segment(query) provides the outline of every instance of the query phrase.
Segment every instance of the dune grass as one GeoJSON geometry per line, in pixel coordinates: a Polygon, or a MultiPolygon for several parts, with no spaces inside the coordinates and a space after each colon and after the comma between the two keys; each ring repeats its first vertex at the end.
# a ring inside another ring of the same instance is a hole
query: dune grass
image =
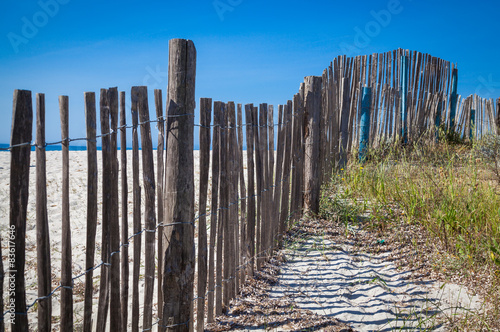
{"type": "Polygon", "coordinates": [[[472,143],[448,138],[437,142],[433,140],[425,140],[403,147],[398,144],[387,144],[369,152],[367,159],[362,164],[353,156],[346,167],[333,176],[332,182],[323,190],[323,200],[321,206],[322,217],[340,216],[342,220],[354,219],[362,214],[369,213],[370,223],[376,228],[384,228],[396,219],[423,226],[429,235],[429,241],[438,241],[445,249],[442,255],[442,261],[436,265],[436,269],[443,269],[450,273],[466,274],[470,271],[481,271],[488,284],[483,284],[482,295],[488,298],[489,307],[480,321],[486,321],[488,328],[494,330],[500,327],[500,137],[491,135],[483,138],[472,143]]]}

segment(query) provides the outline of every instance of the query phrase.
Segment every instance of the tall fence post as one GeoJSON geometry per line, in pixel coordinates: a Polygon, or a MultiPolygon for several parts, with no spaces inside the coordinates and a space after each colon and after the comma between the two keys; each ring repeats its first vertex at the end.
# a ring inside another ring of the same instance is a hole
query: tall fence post
{"type": "Polygon", "coordinates": [[[371,113],[370,115],[371,95],[372,91],[370,87],[362,87],[362,100],[361,111],[360,128],[359,155],[359,162],[364,162],[365,161],[368,148],[369,144],[370,122],[371,113]]]}
{"type": "Polygon", "coordinates": [[[165,223],[176,223],[166,227],[162,235],[164,239],[164,271],[163,290],[164,294],[163,315],[159,324],[159,331],[192,331],[193,291],[195,261],[194,238],[194,162],[193,158],[194,138],[195,81],[196,73],[196,51],[193,41],[181,39],[172,39],[169,43],[169,62],[167,112],[169,131],[167,141],[167,160],[165,176],[165,223]]]}
{"type": "Polygon", "coordinates": [[[128,311],[129,289],[129,264],[128,241],[128,194],[127,171],[127,150],[126,146],[127,142],[126,137],[126,120],[125,97],[125,92],[121,91],[119,95],[120,97],[120,112],[119,116],[120,122],[120,145],[121,167],[121,204],[122,224],[121,235],[123,244],[121,251],[121,294],[121,315],[122,331],[126,331],[128,326],[128,311]]]}
{"type": "Polygon", "coordinates": [[[452,88],[450,102],[450,125],[449,130],[454,132],[455,128],[455,121],[457,106],[457,97],[458,99],[457,90],[458,76],[458,72],[457,68],[453,68],[452,75],[452,88]]]}
{"type": "Polygon", "coordinates": [[[44,298],[51,292],[51,275],[50,244],[47,208],[46,164],[45,141],[45,98],[44,94],[37,93],[36,96],[36,184],[36,220],[37,242],[37,254],[38,292],[38,297],[43,299],[39,300],[38,305],[38,327],[39,331],[51,331],[51,322],[52,304],[51,297],[44,298]]]}
{"type": "Polygon", "coordinates": [[[305,94],[304,98],[306,117],[305,150],[305,168],[304,172],[305,186],[305,192],[304,196],[305,202],[305,209],[315,214],[319,213],[320,185],[321,185],[320,178],[319,158],[320,148],[320,135],[321,97],[321,90],[322,78],[318,76],[307,76],[305,79],[305,94]]]}
{"type": "Polygon", "coordinates": [[[112,175],[111,152],[110,126],[109,121],[109,107],[108,90],[101,88],[100,95],[100,112],[101,130],[102,136],[101,140],[102,144],[102,196],[102,217],[101,228],[102,226],[101,258],[104,263],[101,268],[99,294],[96,329],[97,332],[104,332],[106,328],[108,310],[109,306],[109,257],[110,253],[109,238],[109,225],[111,217],[111,198],[112,186],[110,173],[112,175]]]}
{"type": "Polygon", "coordinates": [[[350,110],[349,106],[351,102],[350,98],[350,81],[344,77],[339,80],[342,93],[341,99],[342,101],[341,105],[340,124],[340,133],[339,156],[339,161],[338,168],[341,170],[345,168],[347,164],[348,153],[349,127],[349,115],[350,110]]]}
{"type": "Polygon", "coordinates": [[[69,193],[69,103],[68,96],[59,96],[61,127],[62,151],[62,216],[61,267],[61,315],[60,328],[64,331],[69,331],[73,330],[73,291],[72,268],[71,230],[70,226],[69,193]]]}
{"type": "Polygon", "coordinates": [[[84,92],[87,141],[87,185],[88,189],[87,196],[87,236],[86,243],[87,247],[86,254],[86,268],[89,272],[85,275],[85,291],[84,314],[84,319],[83,332],[89,332],[92,330],[92,312],[93,288],[93,270],[95,255],[96,232],[98,209],[97,211],[98,195],[98,173],[96,139],[96,104],[94,92],[84,92]]]}
{"type": "Polygon", "coordinates": [[[119,96],[117,87],[113,87],[108,89],[108,101],[110,120],[110,132],[111,130],[110,143],[111,150],[110,154],[111,174],[106,175],[111,178],[111,198],[109,230],[110,258],[110,272],[109,276],[110,280],[110,328],[112,331],[122,329],[121,318],[120,279],[120,240],[119,217],[119,198],[118,191],[119,187],[118,168],[118,156],[117,152],[118,142],[117,138],[119,114],[119,96]]]}
{"type": "Polygon", "coordinates": [[[11,133],[11,151],[10,186],[10,228],[8,231],[8,237],[9,243],[14,243],[15,247],[9,246],[9,257],[14,258],[14,262],[7,265],[8,280],[9,284],[14,280],[15,288],[15,295],[10,297],[7,307],[9,309],[12,302],[15,309],[13,318],[11,314],[11,330],[15,332],[20,331],[28,331],[28,318],[26,312],[25,262],[25,249],[27,210],[29,191],[30,144],[32,137],[32,131],[33,113],[32,106],[31,91],[25,90],[15,90],[13,100],[12,130],[11,133]],[[15,146],[24,143],[28,143],[27,145],[15,146]],[[15,253],[10,252],[14,247],[15,253]]]}
{"type": "Polygon", "coordinates": [[[144,294],[143,329],[151,329],[152,325],[152,306],[154,290],[155,270],[155,236],[156,232],[155,187],[154,160],[150,124],[147,87],[143,86],[132,87],[132,98],[137,98],[139,107],[138,106],[139,115],[142,152],[143,180],[143,184],[145,196],[145,211],[144,215],[145,219],[145,260],[144,275],[145,279],[144,294]]]}
{"type": "Polygon", "coordinates": [[[207,261],[208,257],[207,242],[206,211],[209,173],[210,157],[210,129],[212,106],[212,98],[202,98],[200,101],[200,152],[200,177],[199,212],[198,249],[198,266],[197,305],[197,331],[203,332],[204,328],[205,306],[205,296],[207,284],[207,261]]]}
{"type": "Polygon", "coordinates": [[[247,210],[247,236],[246,234],[247,242],[247,256],[249,260],[248,274],[252,276],[254,275],[254,266],[256,223],[256,206],[255,187],[254,164],[254,131],[252,119],[253,105],[251,104],[246,104],[245,107],[246,129],[246,138],[247,148],[246,152],[247,160],[248,195],[247,210]]]}
{"type": "Polygon", "coordinates": [[[401,137],[405,145],[408,141],[408,122],[407,115],[408,117],[407,106],[408,84],[408,60],[407,56],[401,56],[401,73],[400,77],[401,81],[400,84],[400,90],[401,98],[400,96],[401,110],[400,108],[402,125],[401,137]]]}
{"type": "Polygon", "coordinates": [[[292,141],[292,114],[293,108],[292,101],[288,100],[286,105],[284,107],[284,114],[283,114],[285,126],[283,129],[284,133],[284,140],[283,173],[282,178],[283,184],[281,187],[281,199],[279,223],[279,230],[280,234],[284,235],[288,229],[288,223],[290,211],[290,200],[289,196],[290,190],[291,157],[292,141]]]}
{"type": "Polygon", "coordinates": [[[228,260],[228,278],[225,278],[228,292],[229,300],[226,304],[229,306],[229,301],[235,298],[236,294],[236,288],[237,284],[236,269],[239,254],[237,237],[238,231],[238,207],[237,203],[238,181],[238,176],[236,146],[236,122],[235,103],[231,101],[227,103],[227,124],[228,128],[227,133],[227,157],[228,195],[229,199],[227,207],[228,207],[227,231],[228,237],[224,239],[224,243],[227,244],[228,254],[224,257],[224,261],[228,260]]]}
{"type": "MultiPolygon", "coordinates": [[[[133,200],[133,234],[137,234],[142,230],[141,211],[141,189],[139,177],[139,150],[138,127],[138,101],[136,97],[131,96],[132,134],[132,144],[133,152],[132,156],[133,200]]],[[[136,332],[139,330],[139,286],[141,252],[142,236],[134,236],[133,261],[132,290],[132,309],[131,314],[132,322],[131,331],[136,332]]]]}
{"type": "Polygon", "coordinates": [[[270,222],[269,213],[270,204],[269,199],[269,180],[268,155],[269,151],[268,140],[268,133],[267,118],[268,106],[265,102],[259,105],[259,140],[261,160],[262,166],[260,174],[262,185],[261,191],[259,193],[261,196],[261,234],[260,238],[261,248],[260,255],[261,263],[266,263],[270,255],[269,239],[268,235],[271,229],[269,222],[270,222]]]}

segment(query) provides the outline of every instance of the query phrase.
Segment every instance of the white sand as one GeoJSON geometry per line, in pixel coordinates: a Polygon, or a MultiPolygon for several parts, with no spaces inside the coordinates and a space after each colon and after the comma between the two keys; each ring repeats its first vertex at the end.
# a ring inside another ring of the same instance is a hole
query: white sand
{"type": "MultiPolygon", "coordinates": [[[[87,197],[87,151],[70,151],[70,215],[72,252],[73,276],[77,276],[85,270],[87,197]]],[[[47,165],[47,201],[51,248],[52,284],[52,289],[56,288],[59,284],[61,272],[61,231],[62,159],[60,151],[47,151],[46,155],[47,165]]],[[[37,297],[36,254],[36,153],[31,151],[30,187],[27,217],[26,240],[26,269],[25,274],[27,298],[27,305],[31,304],[37,297]]],[[[0,223],[0,233],[2,237],[6,237],[9,224],[9,216],[10,152],[0,152],[0,223]]],[[[101,185],[102,153],[98,151],[99,188],[98,209],[98,220],[96,242],[95,265],[101,263],[101,245],[102,196],[101,185]]],[[[74,288],[81,291],[74,295],[74,313],[75,329],[83,323],[83,295],[85,276],[75,280],[74,288]]],[[[132,235],[132,210],[133,206],[132,183],[132,151],[127,151],[128,201],[128,215],[129,235],[132,235]]],[[[195,196],[198,197],[199,162],[198,151],[194,151],[195,169],[195,196]]],[[[52,296],[53,316],[60,316],[59,291],[52,296]]],[[[30,329],[34,329],[36,325],[36,311],[34,307],[28,313],[30,329]]],[[[142,308],[144,295],[142,279],[145,271],[141,270],[140,299],[140,307],[142,308]]],[[[155,320],[157,310],[156,289],[155,285],[153,304],[153,314],[155,320]]],[[[2,250],[4,266],[6,261],[7,243],[2,241],[2,250]]],[[[96,288],[94,296],[94,324],[97,317],[95,313],[98,299],[98,293],[96,288]]],[[[98,285],[100,267],[93,273],[94,285],[98,285]]],[[[133,239],[129,249],[130,262],[132,262],[133,239]]],[[[4,295],[6,295],[8,283],[4,282],[4,295]]],[[[130,283],[132,279],[132,263],[130,263],[130,283]]],[[[145,242],[143,237],[142,244],[142,252],[143,258],[145,242]]],[[[142,167],[140,166],[140,181],[142,187],[142,167]]],[[[144,193],[142,199],[142,211],[144,211],[144,193]]],[[[156,151],[154,151],[155,169],[156,174],[156,151]]],[[[131,300],[132,285],[130,284],[129,295],[131,300]]],[[[53,327],[58,330],[57,322],[53,327]]],[[[140,156],[140,165],[142,165],[142,156],[140,156]]],[[[121,188],[119,197],[121,205],[121,188]]],[[[142,324],[142,317],[140,317],[140,327],[142,324]]],[[[120,150],[117,157],[120,161],[120,150]]],[[[120,214],[120,228],[121,226],[121,209],[120,214]]],[[[4,296],[4,303],[8,299],[4,296]]],[[[141,269],[145,266],[142,262],[141,269]]]]}
{"type": "Polygon", "coordinates": [[[427,330],[438,331],[448,331],[444,323],[449,319],[453,320],[457,316],[470,314],[469,310],[480,310],[482,301],[476,296],[469,295],[465,288],[454,284],[445,284],[435,281],[422,281],[412,280],[410,271],[398,270],[393,262],[388,260],[389,253],[376,255],[361,253],[354,247],[347,245],[338,246],[330,241],[319,238],[310,238],[300,247],[286,250],[287,263],[280,267],[279,284],[272,289],[271,297],[290,296],[301,308],[310,310],[318,314],[334,317],[343,322],[348,323],[357,331],[427,330]]]}

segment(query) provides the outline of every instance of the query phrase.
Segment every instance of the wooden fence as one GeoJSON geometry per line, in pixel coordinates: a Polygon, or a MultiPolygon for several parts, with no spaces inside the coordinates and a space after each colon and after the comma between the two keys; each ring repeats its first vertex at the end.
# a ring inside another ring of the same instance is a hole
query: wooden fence
{"type": "Polygon", "coordinates": [[[51,290],[52,282],[46,192],[44,94],[36,94],[36,208],[38,299],[27,306],[25,290],[25,244],[32,122],[31,91],[16,90],[14,96],[10,178],[10,224],[8,240],[13,246],[6,273],[15,283],[4,317],[12,320],[11,331],[28,331],[28,315],[35,315],[33,307],[37,304],[37,326],[40,331],[50,331],[52,327],[52,300],[54,293],[60,296],[60,331],[70,331],[75,327],[73,288],[76,279],[85,278],[84,309],[82,331],[104,331],[108,324],[111,331],[148,331],[156,327],[159,331],[183,331],[195,329],[202,332],[205,322],[212,322],[239,292],[241,285],[258,270],[282,244],[283,237],[292,223],[298,222],[305,211],[318,212],[321,186],[337,168],[342,167],[360,142],[362,87],[370,87],[371,99],[363,101],[364,109],[371,111],[366,142],[371,148],[400,138],[410,143],[430,129],[443,125],[464,135],[473,127],[477,136],[498,130],[500,98],[495,109],[493,101],[470,97],[461,102],[456,92],[457,70],[450,63],[428,55],[404,50],[351,58],[340,56],[319,76],[307,76],[292,99],[280,106],[226,103],[202,97],[199,107],[200,123],[194,124],[194,92],[196,69],[196,52],[192,41],[170,40],[168,98],[164,116],[161,90],[155,90],[156,119],[150,119],[147,87],[133,87],[131,91],[132,126],[126,124],[125,93],[113,88],[100,90],[99,102],[101,134],[96,133],[97,116],[95,93],[85,93],[85,109],[87,130],[87,230],[85,271],[72,271],[72,246],[68,183],[71,172],[69,166],[68,97],[60,97],[63,173],[62,208],[62,261],[60,286],[51,290]],[[133,231],[129,234],[127,161],[127,128],[132,130],[132,167],[133,231]],[[193,150],[195,125],[200,131],[200,164],[196,212],[193,150]],[[98,216],[98,186],[97,141],[99,137],[102,145],[101,185],[102,189],[102,215],[98,216]],[[154,122],[159,128],[156,172],[150,126],[154,122]],[[99,288],[93,282],[93,271],[100,269],[99,288]],[[97,242],[101,249],[101,263],[95,264],[97,242]],[[97,305],[93,305],[92,296],[97,289],[99,293],[97,305]],[[102,236],[101,241],[95,239],[99,223],[102,236]],[[144,297],[139,297],[141,279],[144,286],[144,297]],[[120,136],[120,162],[118,158],[118,132],[120,136]],[[140,157],[142,157],[142,186],[140,178],[140,157]],[[139,151],[139,131],[143,152],[139,151]]]}

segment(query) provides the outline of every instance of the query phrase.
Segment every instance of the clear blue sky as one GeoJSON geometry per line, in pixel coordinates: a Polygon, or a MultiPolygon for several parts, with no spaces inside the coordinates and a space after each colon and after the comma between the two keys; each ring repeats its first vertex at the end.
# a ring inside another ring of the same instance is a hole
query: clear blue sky
{"type": "MultiPolygon", "coordinates": [[[[30,1],[3,0],[0,23],[0,104],[2,119],[0,123],[0,143],[10,143],[13,89],[28,89],[35,93],[40,92],[46,95],[47,141],[61,140],[57,99],[59,95],[68,95],[70,103],[70,137],[85,137],[83,93],[91,90],[98,94],[99,89],[116,86],[130,97],[130,88],[135,85],[147,85],[151,96],[153,88],[161,88],[166,96],[169,38],[184,38],[193,40],[197,49],[197,68],[196,99],[203,97],[239,103],[256,103],[282,104],[291,99],[306,75],[319,75],[334,57],[341,54],[355,55],[389,51],[398,48],[413,49],[459,64],[459,94],[466,95],[476,92],[483,97],[500,98],[500,4],[496,1],[429,1],[425,0],[341,1],[262,1],[258,0],[154,1],[143,2],[135,1],[52,0],[30,1]]],[[[151,116],[154,104],[150,98],[151,116]]]]}

